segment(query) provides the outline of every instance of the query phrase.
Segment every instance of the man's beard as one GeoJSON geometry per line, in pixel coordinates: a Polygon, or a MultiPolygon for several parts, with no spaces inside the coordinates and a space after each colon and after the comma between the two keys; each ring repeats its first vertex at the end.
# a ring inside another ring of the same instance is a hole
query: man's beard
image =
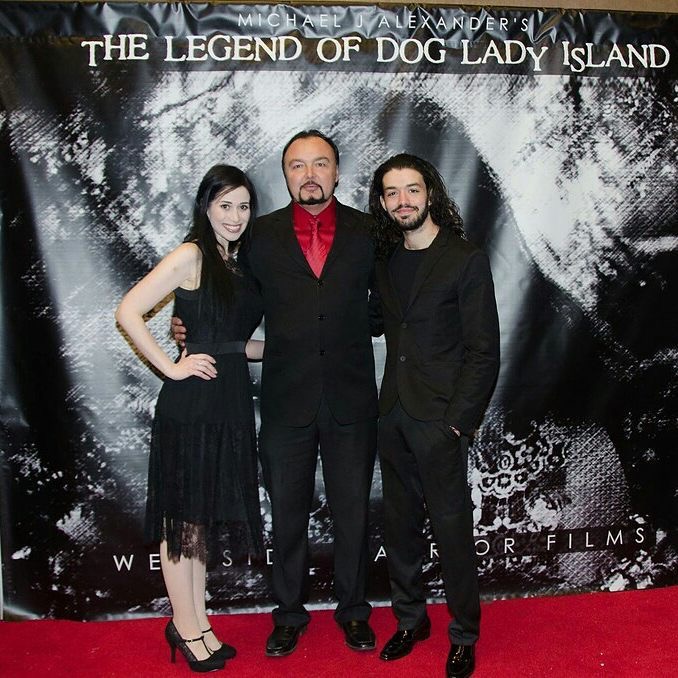
{"type": "Polygon", "coordinates": [[[429,207],[427,203],[422,211],[413,221],[403,222],[396,218],[391,217],[392,220],[402,232],[410,232],[416,230],[422,226],[429,214],[429,207]]]}
{"type": "Polygon", "coordinates": [[[323,187],[317,184],[320,190],[320,197],[314,197],[302,198],[302,191],[304,187],[302,186],[299,190],[298,196],[296,202],[300,205],[304,205],[309,206],[322,204],[328,201],[332,197],[331,193],[329,197],[325,195],[323,187]]]}
{"type": "Polygon", "coordinates": [[[317,205],[325,203],[329,199],[325,195],[323,190],[321,188],[321,197],[311,197],[304,199],[301,195],[301,191],[296,202],[300,205],[317,205]]]}

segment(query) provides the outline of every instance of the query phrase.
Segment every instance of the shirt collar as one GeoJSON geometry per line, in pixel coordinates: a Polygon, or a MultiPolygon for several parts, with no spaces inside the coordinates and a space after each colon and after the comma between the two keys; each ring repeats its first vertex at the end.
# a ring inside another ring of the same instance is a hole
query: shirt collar
{"type": "Polygon", "coordinates": [[[325,209],[317,215],[312,215],[299,204],[296,202],[292,202],[293,217],[294,223],[300,226],[303,225],[310,226],[314,219],[318,221],[320,226],[334,224],[336,223],[336,199],[333,195],[330,202],[325,209]]]}

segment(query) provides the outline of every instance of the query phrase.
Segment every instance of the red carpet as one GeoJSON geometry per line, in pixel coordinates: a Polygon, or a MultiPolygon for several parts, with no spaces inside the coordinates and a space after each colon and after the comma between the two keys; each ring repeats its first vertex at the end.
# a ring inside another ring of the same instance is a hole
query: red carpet
{"type": "MultiPolygon", "coordinates": [[[[678,675],[678,586],[661,589],[616,593],[601,593],[491,602],[483,605],[482,638],[478,646],[476,677],[524,677],[650,676],[658,678],[678,675]]],[[[35,676],[121,676],[139,678],[150,676],[192,676],[182,656],[173,667],[163,636],[165,618],[112,622],[25,621],[0,623],[0,676],[8,678],[35,676]]],[[[444,605],[429,606],[434,632],[429,640],[418,644],[410,656],[391,664],[380,661],[375,653],[357,653],[347,649],[329,611],[312,612],[312,622],[293,656],[273,660],[263,656],[263,645],[271,626],[269,615],[236,615],[213,617],[213,626],[222,637],[237,646],[239,654],[220,675],[233,674],[243,678],[387,676],[391,678],[443,676],[448,644],[446,633],[448,615],[444,605]]],[[[389,608],[375,608],[372,620],[381,647],[396,627],[389,608]]]]}

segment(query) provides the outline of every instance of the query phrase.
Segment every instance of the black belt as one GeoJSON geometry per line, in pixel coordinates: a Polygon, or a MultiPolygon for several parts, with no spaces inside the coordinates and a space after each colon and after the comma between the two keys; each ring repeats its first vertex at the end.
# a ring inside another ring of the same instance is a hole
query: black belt
{"type": "Polygon", "coordinates": [[[210,355],[216,355],[234,353],[244,353],[246,341],[224,341],[226,342],[202,343],[186,343],[186,349],[188,354],[204,353],[210,355]]]}

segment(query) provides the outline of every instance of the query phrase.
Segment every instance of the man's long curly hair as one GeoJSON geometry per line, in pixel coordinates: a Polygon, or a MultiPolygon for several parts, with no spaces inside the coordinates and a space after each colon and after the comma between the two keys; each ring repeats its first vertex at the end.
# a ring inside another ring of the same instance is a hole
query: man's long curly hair
{"type": "Polygon", "coordinates": [[[438,227],[449,229],[460,237],[465,238],[462,219],[457,205],[449,196],[443,179],[435,167],[426,160],[412,154],[402,153],[393,156],[380,165],[374,173],[370,188],[369,199],[369,208],[374,220],[374,236],[378,258],[383,259],[388,258],[403,236],[402,230],[381,205],[380,199],[383,195],[383,178],[390,171],[396,169],[411,169],[420,173],[423,178],[427,191],[431,218],[438,227]]]}

